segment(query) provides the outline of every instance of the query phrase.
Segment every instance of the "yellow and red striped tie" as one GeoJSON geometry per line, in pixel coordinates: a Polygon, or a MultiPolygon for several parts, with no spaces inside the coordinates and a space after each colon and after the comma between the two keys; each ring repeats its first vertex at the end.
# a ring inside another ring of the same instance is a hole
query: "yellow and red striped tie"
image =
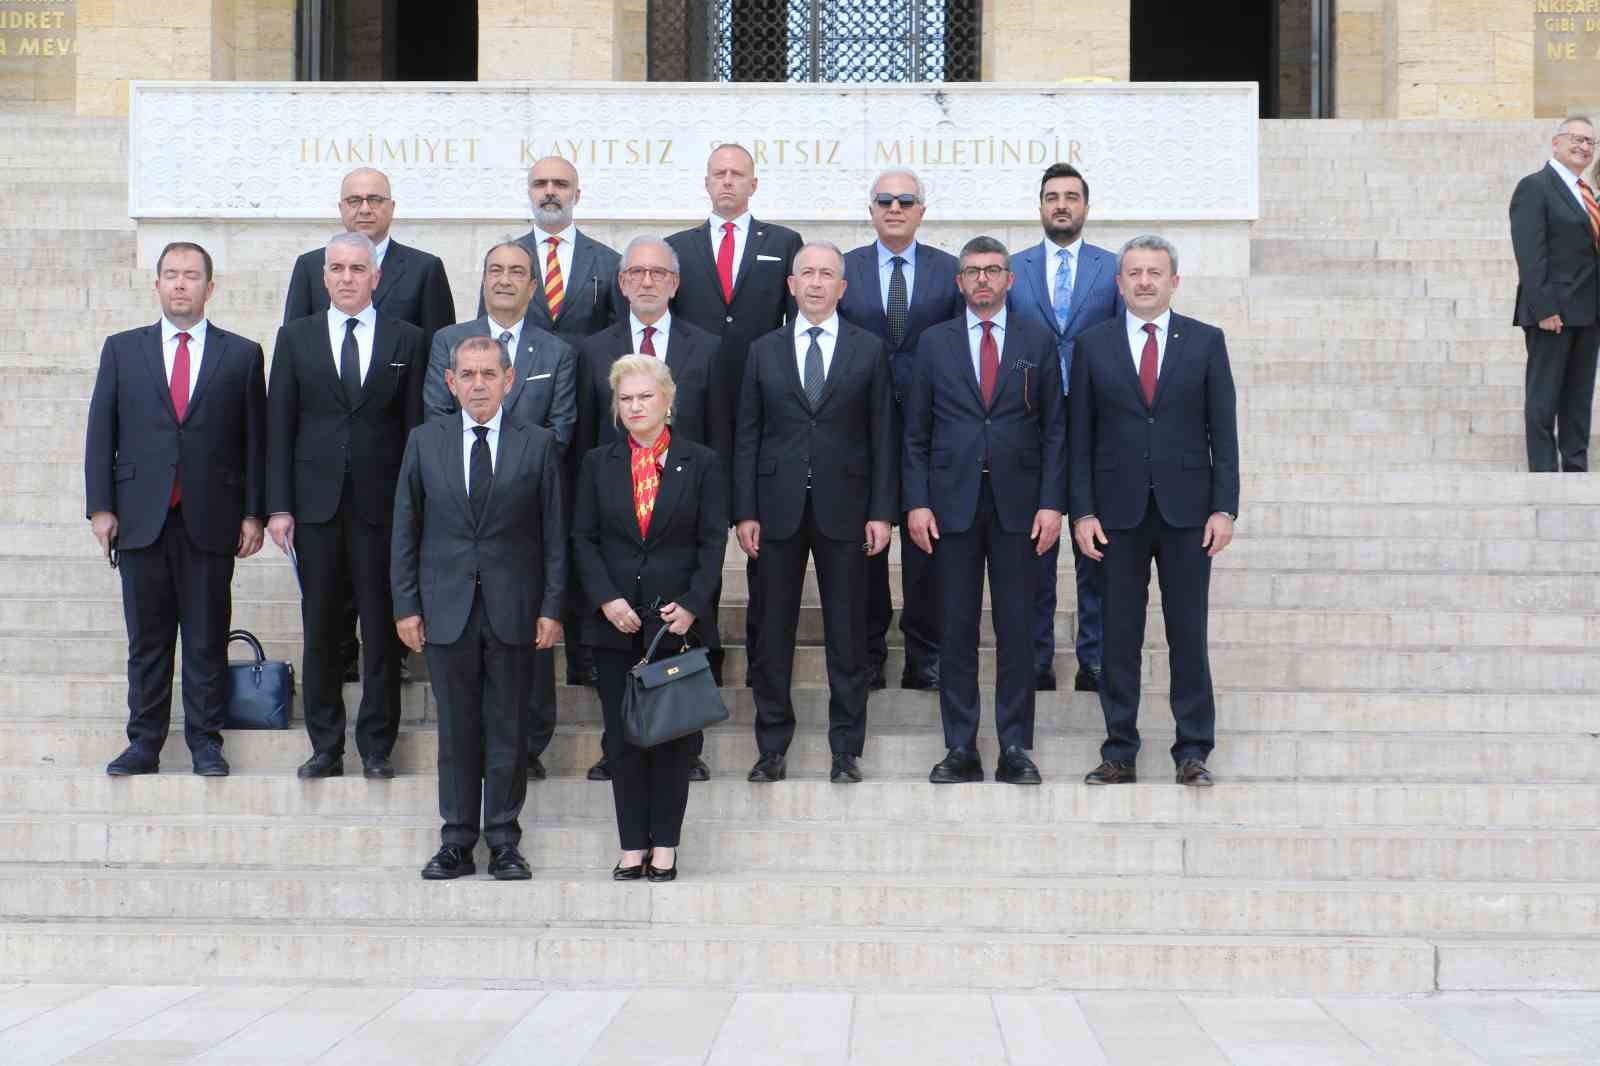
{"type": "Polygon", "coordinates": [[[1600,203],[1597,203],[1593,190],[1584,180],[1579,179],[1577,183],[1580,190],[1589,221],[1592,234],[1596,244],[1600,247],[1600,203]]]}
{"type": "Polygon", "coordinates": [[[553,236],[546,239],[549,249],[545,266],[544,290],[550,315],[553,319],[559,315],[564,293],[564,284],[558,257],[558,248],[561,238],[553,236]]]}

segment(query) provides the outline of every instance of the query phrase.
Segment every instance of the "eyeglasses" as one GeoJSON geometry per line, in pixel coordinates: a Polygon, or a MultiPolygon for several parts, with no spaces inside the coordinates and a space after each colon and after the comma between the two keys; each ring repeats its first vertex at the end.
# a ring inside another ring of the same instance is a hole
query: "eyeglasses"
{"type": "Polygon", "coordinates": [[[364,196],[353,195],[344,198],[343,203],[353,210],[358,209],[365,203],[368,207],[378,208],[389,202],[392,198],[379,194],[372,194],[364,196]]]}
{"type": "Polygon", "coordinates": [[[918,197],[914,194],[898,194],[878,193],[873,198],[873,202],[877,207],[886,208],[897,202],[903,209],[908,209],[920,202],[918,197]]]}
{"type": "Polygon", "coordinates": [[[1575,145],[1588,148],[1594,148],[1596,145],[1596,138],[1577,136],[1569,133],[1564,135],[1569,141],[1575,145]]]}
{"type": "Polygon", "coordinates": [[[970,266],[962,268],[960,272],[961,276],[971,283],[982,277],[989,281],[998,281],[1010,272],[1008,267],[999,265],[990,265],[984,267],[970,266]]]}
{"type": "Polygon", "coordinates": [[[652,281],[658,283],[665,282],[668,278],[676,276],[675,272],[665,268],[655,267],[644,267],[634,266],[621,271],[623,276],[635,282],[642,280],[647,277],[652,281]]]}

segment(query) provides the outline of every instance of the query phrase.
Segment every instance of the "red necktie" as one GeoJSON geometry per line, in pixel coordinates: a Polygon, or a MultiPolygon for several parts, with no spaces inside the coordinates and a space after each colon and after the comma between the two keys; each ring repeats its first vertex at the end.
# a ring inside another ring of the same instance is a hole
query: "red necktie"
{"type": "Polygon", "coordinates": [[[993,335],[993,323],[988,320],[981,322],[983,333],[979,346],[980,386],[984,405],[987,407],[991,405],[997,381],[999,361],[998,348],[993,335]]]}
{"type": "Polygon", "coordinates": [[[1154,323],[1147,323],[1142,327],[1148,336],[1142,350],[1139,368],[1139,374],[1141,389],[1147,406],[1153,406],[1158,378],[1157,364],[1158,360],[1158,349],[1156,337],[1156,327],[1154,323]]]}
{"type": "Polygon", "coordinates": [[[559,237],[548,237],[545,242],[549,245],[545,271],[544,289],[550,314],[553,320],[559,315],[563,300],[564,286],[558,255],[559,237]]]}
{"type": "Polygon", "coordinates": [[[642,342],[640,346],[640,354],[647,355],[653,357],[657,354],[654,347],[652,337],[656,331],[655,327],[646,325],[643,329],[643,335],[642,342]]]}
{"type": "MultiPolygon", "coordinates": [[[[189,332],[176,333],[177,345],[169,387],[170,397],[177,421],[181,424],[185,420],[189,396],[190,369],[189,332]]],[[[177,506],[181,498],[181,468],[175,470],[174,482],[169,500],[169,508],[177,506]]]]}
{"type": "Polygon", "coordinates": [[[723,235],[717,253],[717,269],[725,304],[731,304],[733,292],[733,269],[735,242],[734,234],[735,226],[730,222],[725,222],[722,227],[723,235]]]}
{"type": "Polygon", "coordinates": [[[1579,179],[1577,183],[1581,193],[1593,236],[1597,245],[1600,245],[1600,203],[1597,203],[1593,190],[1584,180],[1579,179]]]}

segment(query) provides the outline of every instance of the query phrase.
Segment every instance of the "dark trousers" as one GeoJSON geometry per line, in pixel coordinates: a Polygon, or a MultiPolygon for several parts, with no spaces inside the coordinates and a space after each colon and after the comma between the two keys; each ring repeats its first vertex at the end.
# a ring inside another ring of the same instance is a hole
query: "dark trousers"
{"type": "Polygon", "coordinates": [[[345,741],[346,714],[341,691],[343,664],[339,647],[342,634],[342,588],[347,580],[355,593],[364,653],[361,660],[362,690],[356,725],[356,745],[361,758],[389,757],[397,735],[400,712],[399,662],[404,651],[395,629],[389,580],[391,525],[368,525],[349,514],[350,485],[347,479],[343,498],[331,522],[296,524],[294,542],[299,562],[304,636],[304,701],[307,730],[315,752],[342,755],[345,741]]]}
{"type": "Polygon", "coordinates": [[[785,754],[795,733],[792,680],[797,628],[808,558],[814,560],[823,616],[826,666],[829,683],[829,745],[834,754],[862,755],[866,728],[867,679],[863,642],[866,624],[866,558],[859,539],[837,540],[826,537],[817,526],[809,490],[800,524],[794,536],[784,539],[761,539],[758,575],[761,586],[761,640],[753,670],[756,740],[761,754],[785,754]]]}
{"type": "Polygon", "coordinates": [[[1525,327],[1525,341],[1528,357],[1525,380],[1525,419],[1529,470],[1535,472],[1586,471],[1596,373],[1597,352],[1600,348],[1600,325],[1564,328],[1560,333],[1525,327]]]}
{"type": "Polygon", "coordinates": [[[519,820],[527,789],[527,733],[523,702],[531,677],[535,650],[531,642],[504,643],[495,636],[478,593],[461,636],[450,644],[425,643],[424,648],[438,710],[438,785],[442,844],[472,849],[481,833],[490,847],[518,844],[522,835],[519,820]]]}
{"type": "Polygon", "coordinates": [[[596,646],[592,650],[605,725],[605,752],[610,768],[621,850],[635,851],[653,847],[678,847],[689,791],[689,769],[694,758],[695,740],[704,734],[696,733],[647,749],[626,743],[622,723],[622,700],[627,672],[643,655],[644,645],[639,640],[631,651],[596,646]]]}
{"type": "MultiPolygon", "coordinates": [[[[1102,660],[1103,626],[1103,572],[1101,564],[1081,554],[1073,542],[1077,623],[1075,653],[1079,666],[1099,670],[1102,660]]],[[[1058,608],[1057,579],[1061,541],[1039,559],[1039,575],[1032,629],[1036,669],[1040,671],[1053,666],[1056,649],[1055,634],[1055,616],[1058,608]]],[[[1062,540],[1071,542],[1070,534],[1064,534],[1062,540]]]]}
{"type": "Polygon", "coordinates": [[[192,753],[222,740],[220,731],[224,708],[227,641],[231,612],[230,584],[234,568],[234,556],[206,551],[194,544],[185,529],[180,506],[171,510],[158,537],[149,547],[119,551],[119,568],[128,641],[128,737],[131,744],[155,756],[162,750],[169,731],[176,642],[181,631],[183,644],[182,685],[185,740],[192,753]]]}
{"type": "Polygon", "coordinates": [[[1027,532],[1009,533],[1001,527],[988,475],[983,477],[972,527],[958,534],[942,530],[934,554],[941,594],[941,666],[940,709],[947,748],[975,752],[982,704],[978,692],[978,652],[985,572],[989,581],[997,665],[995,700],[996,729],[1001,747],[1033,748],[1035,697],[1035,668],[1030,629],[1039,561],[1027,532]]]}
{"type": "Polygon", "coordinates": [[[1134,763],[1141,744],[1137,723],[1151,560],[1156,563],[1170,659],[1170,698],[1178,736],[1170,751],[1176,763],[1188,758],[1206,759],[1214,746],[1215,704],[1208,655],[1208,601],[1211,560],[1202,546],[1202,527],[1173,527],[1165,521],[1152,493],[1142,522],[1130,530],[1108,530],[1103,564],[1106,576],[1104,664],[1099,692],[1107,730],[1101,758],[1124,763],[1134,763]]]}
{"type": "MultiPolygon", "coordinates": [[[[937,575],[932,556],[922,551],[906,533],[907,525],[902,520],[900,542],[902,598],[900,628],[904,637],[906,657],[904,670],[906,674],[924,674],[937,670],[939,662],[939,607],[937,575]]],[[[868,593],[866,653],[869,668],[881,668],[887,657],[887,632],[893,617],[889,571],[889,554],[888,550],[867,558],[868,593]]]]}
{"type": "MultiPolygon", "coordinates": [[[[530,755],[539,756],[546,750],[554,734],[557,722],[557,712],[555,686],[555,649],[534,650],[532,671],[523,696],[525,707],[527,738],[527,750],[530,755]]],[[[569,656],[576,645],[569,643],[567,649],[569,656]]],[[[575,634],[576,628],[565,631],[575,634]]]]}

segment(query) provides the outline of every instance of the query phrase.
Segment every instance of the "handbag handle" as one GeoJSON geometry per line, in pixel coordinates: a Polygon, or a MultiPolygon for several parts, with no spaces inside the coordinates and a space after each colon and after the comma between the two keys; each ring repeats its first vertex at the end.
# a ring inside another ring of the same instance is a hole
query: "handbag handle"
{"type": "Polygon", "coordinates": [[[265,660],[265,655],[263,647],[257,638],[247,630],[237,629],[229,632],[227,642],[228,646],[235,642],[245,642],[251,649],[254,656],[254,667],[258,672],[263,667],[265,660]]]}
{"type": "MultiPolygon", "coordinates": [[[[642,658],[637,665],[644,665],[653,659],[663,637],[670,632],[669,627],[665,625],[661,625],[642,658]]],[[[686,633],[682,638],[682,653],[690,649],[686,633]]]]}

